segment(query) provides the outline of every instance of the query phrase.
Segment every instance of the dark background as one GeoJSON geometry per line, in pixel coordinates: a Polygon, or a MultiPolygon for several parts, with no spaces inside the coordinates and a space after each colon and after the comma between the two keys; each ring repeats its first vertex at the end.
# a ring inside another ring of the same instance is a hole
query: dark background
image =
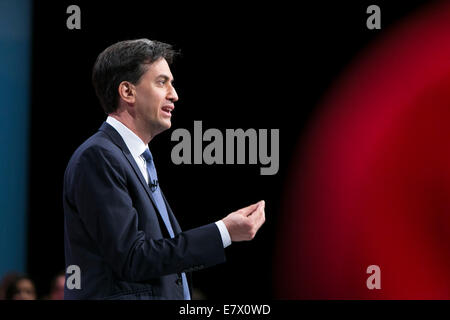
{"type": "Polygon", "coordinates": [[[35,281],[40,296],[48,291],[51,277],[64,269],[62,189],[64,170],[72,153],[83,141],[95,132],[106,118],[98,102],[91,84],[91,70],[97,55],[110,44],[126,39],[147,38],[170,43],[183,52],[172,67],[179,99],[172,120],[172,129],[160,134],[150,144],[155,160],[161,185],[183,229],[187,229],[219,220],[230,212],[262,199],[266,200],[266,223],[253,241],[233,244],[226,249],[227,263],[194,273],[194,286],[211,299],[219,299],[232,296],[236,298],[273,298],[273,256],[278,232],[277,222],[282,210],[282,202],[292,156],[317,109],[317,105],[340,73],[371,43],[379,39],[403,17],[420,7],[420,2],[406,1],[334,1],[291,4],[280,2],[246,4],[226,2],[205,4],[176,4],[171,2],[131,1],[121,2],[79,1],[35,1],[33,18],[32,101],[28,257],[27,271],[35,281]],[[193,136],[193,120],[203,120],[203,130],[216,127],[224,133],[226,128],[275,128],[280,129],[280,165],[278,173],[272,176],[260,176],[260,165],[173,165],[169,154],[176,143],[169,141],[173,128],[187,128],[193,136]],[[382,30],[367,30],[366,25],[366,7],[374,3],[381,7],[382,30]],[[75,3],[81,7],[81,30],[67,30],[66,25],[66,7],[75,3]]]}

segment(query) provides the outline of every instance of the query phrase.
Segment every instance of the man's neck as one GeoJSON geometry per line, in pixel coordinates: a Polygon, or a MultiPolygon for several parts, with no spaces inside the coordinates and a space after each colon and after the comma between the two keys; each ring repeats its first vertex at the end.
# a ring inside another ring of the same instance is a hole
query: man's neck
{"type": "Polygon", "coordinates": [[[108,115],[119,121],[129,129],[141,139],[147,146],[152,139],[152,135],[143,133],[145,131],[138,127],[138,126],[134,118],[127,112],[123,112],[119,113],[113,113],[108,115]]]}

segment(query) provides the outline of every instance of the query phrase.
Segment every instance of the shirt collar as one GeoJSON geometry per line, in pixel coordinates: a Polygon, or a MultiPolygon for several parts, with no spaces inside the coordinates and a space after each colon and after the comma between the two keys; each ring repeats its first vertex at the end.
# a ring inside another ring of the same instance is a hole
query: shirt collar
{"type": "Polygon", "coordinates": [[[140,138],[120,121],[110,116],[105,121],[112,126],[120,134],[126,145],[130,151],[133,157],[136,158],[140,157],[142,154],[148,147],[140,138]]]}

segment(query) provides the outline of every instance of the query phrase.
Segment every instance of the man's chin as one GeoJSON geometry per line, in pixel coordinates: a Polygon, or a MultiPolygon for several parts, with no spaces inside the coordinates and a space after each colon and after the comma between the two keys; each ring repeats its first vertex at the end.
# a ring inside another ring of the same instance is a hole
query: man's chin
{"type": "Polygon", "coordinates": [[[170,120],[166,120],[165,123],[165,129],[164,130],[170,129],[171,127],[171,120],[169,119],[170,120]]]}
{"type": "Polygon", "coordinates": [[[170,119],[164,119],[164,120],[160,122],[159,131],[160,133],[171,128],[171,123],[170,119]]]}
{"type": "Polygon", "coordinates": [[[161,119],[163,120],[159,120],[156,124],[155,121],[152,126],[149,129],[151,130],[152,134],[153,137],[171,128],[171,123],[170,119],[161,119]]]}

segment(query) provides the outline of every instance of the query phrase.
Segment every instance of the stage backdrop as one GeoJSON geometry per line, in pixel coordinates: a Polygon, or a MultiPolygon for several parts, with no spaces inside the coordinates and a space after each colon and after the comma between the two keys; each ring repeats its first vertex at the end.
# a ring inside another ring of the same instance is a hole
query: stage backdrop
{"type": "Polygon", "coordinates": [[[6,1],[2,0],[0,4],[0,139],[1,150],[0,155],[0,256],[0,278],[8,271],[26,272],[27,209],[28,205],[27,197],[28,189],[29,122],[31,45],[31,24],[32,8],[31,0],[6,1]]]}

